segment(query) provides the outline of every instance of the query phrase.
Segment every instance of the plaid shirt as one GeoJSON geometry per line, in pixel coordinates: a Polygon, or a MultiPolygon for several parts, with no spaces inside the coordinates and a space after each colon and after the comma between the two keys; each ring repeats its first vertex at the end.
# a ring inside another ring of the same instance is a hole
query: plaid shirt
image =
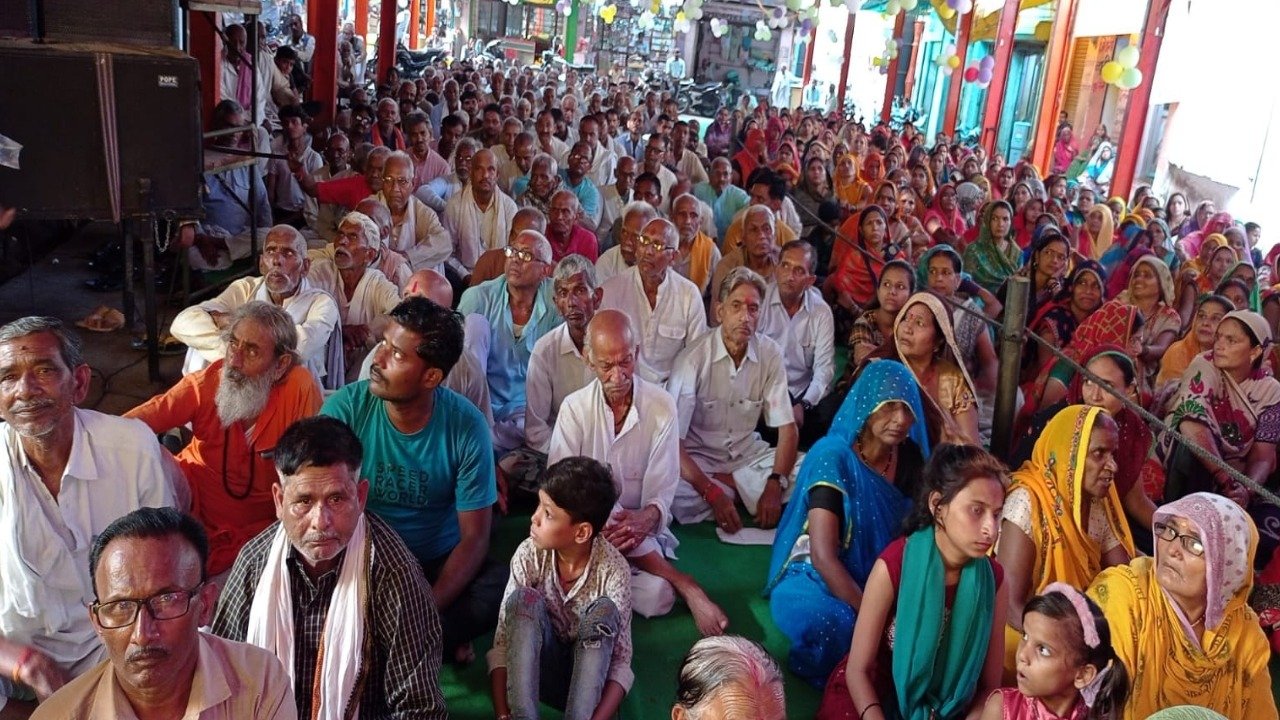
{"type": "MultiPolygon", "coordinates": [[[[448,718],[439,682],[442,639],[440,621],[431,591],[420,566],[392,529],[374,515],[365,514],[373,544],[372,585],[369,589],[373,656],[370,666],[362,669],[364,675],[359,718],[448,718]]],[[[294,613],[294,694],[300,719],[312,717],[312,686],[325,619],[337,581],[338,568],[313,581],[307,576],[295,549],[287,560],[294,613]]],[[[232,569],[219,601],[212,625],[213,633],[232,640],[245,641],[251,604],[277,524],[273,524],[245,545],[232,569]]]]}

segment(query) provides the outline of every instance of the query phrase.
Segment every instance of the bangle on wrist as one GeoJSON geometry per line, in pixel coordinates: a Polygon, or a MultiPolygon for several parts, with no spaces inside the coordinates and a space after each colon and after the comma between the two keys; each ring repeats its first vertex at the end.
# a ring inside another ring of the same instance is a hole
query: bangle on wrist
{"type": "Polygon", "coordinates": [[[859,720],[865,717],[866,713],[870,711],[873,708],[880,707],[879,702],[870,704],[858,713],[859,720]]]}
{"type": "Polygon", "coordinates": [[[722,489],[712,481],[708,481],[708,485],[701,494],[705,501],[709,504],[715,504],[724,494],[722,489]]]}
{"type": "Polygon", "coordinates": [[[20,678],[23,669],[25,665],[34,655],[35,651],[32,647],[28,646],[24,650],[15,664],[11,674],[12,681],[16,684],[24,684],[20,678]]]}

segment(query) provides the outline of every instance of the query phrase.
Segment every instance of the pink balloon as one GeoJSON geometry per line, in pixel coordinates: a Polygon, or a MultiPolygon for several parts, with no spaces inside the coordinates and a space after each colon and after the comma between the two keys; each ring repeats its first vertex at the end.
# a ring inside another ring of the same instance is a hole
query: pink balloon
{"type": "Polygon", "coordinates": [[[975,82],[979,76],[979,71],[977,67],[970,66],[966,69],[963,76],[966,82],[975,82]]]}

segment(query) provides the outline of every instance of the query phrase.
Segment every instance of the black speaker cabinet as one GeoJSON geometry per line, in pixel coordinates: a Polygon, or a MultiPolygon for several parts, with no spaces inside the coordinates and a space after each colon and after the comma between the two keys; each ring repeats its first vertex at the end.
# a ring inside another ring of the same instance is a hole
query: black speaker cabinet
{"type": "Polygon", "coordinates": [[[19,170],[0,166],[0,205],[19,206],[30,217],[110,220],[113,216],[110,166],[118,164],[118,201],[124,216],[145,214],[153,210],[173,210],[186,215],[199,212],[202,161],[198,61],[172,49],[147,50],[79,45],[73,48],[0,40],[0,133],[22,145],[19,170]],[[100,88],[109,92],[105,99],[114,110],[116,152],[108,154],[110,122],[104,122],[100,88]],[[151,190],[150,207],[145,207],[139,191],[148,179],[151,190]],[[99,79],[100,72],[110,78],[107,82],[99,79]]]}
{"type": "Polygon", "coordinates": [[[180,29],[180,12],[177,0],[0,0],[0,37],[56,42],[96,42],[161,47],[179,47],[180,29]]]}

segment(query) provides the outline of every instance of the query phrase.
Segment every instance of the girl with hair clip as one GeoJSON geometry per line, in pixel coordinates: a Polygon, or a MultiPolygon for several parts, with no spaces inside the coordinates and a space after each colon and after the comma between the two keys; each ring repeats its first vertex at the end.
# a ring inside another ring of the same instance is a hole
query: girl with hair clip
{"type": "Polygon", "coordinates": [[[1026,605],[1023,616],[1024,631],[1017,648],[1017,687],[997,690],[988,697],[980,720],[1109,720],[1118,717],[1128,695],[1129,677],[1126,667],[1113,650],[1109,623],[1097,605],[1077,589],[1064,583],[1054,583],[1047,586],[1044,593],[1033,598],[1026,605]]]}

